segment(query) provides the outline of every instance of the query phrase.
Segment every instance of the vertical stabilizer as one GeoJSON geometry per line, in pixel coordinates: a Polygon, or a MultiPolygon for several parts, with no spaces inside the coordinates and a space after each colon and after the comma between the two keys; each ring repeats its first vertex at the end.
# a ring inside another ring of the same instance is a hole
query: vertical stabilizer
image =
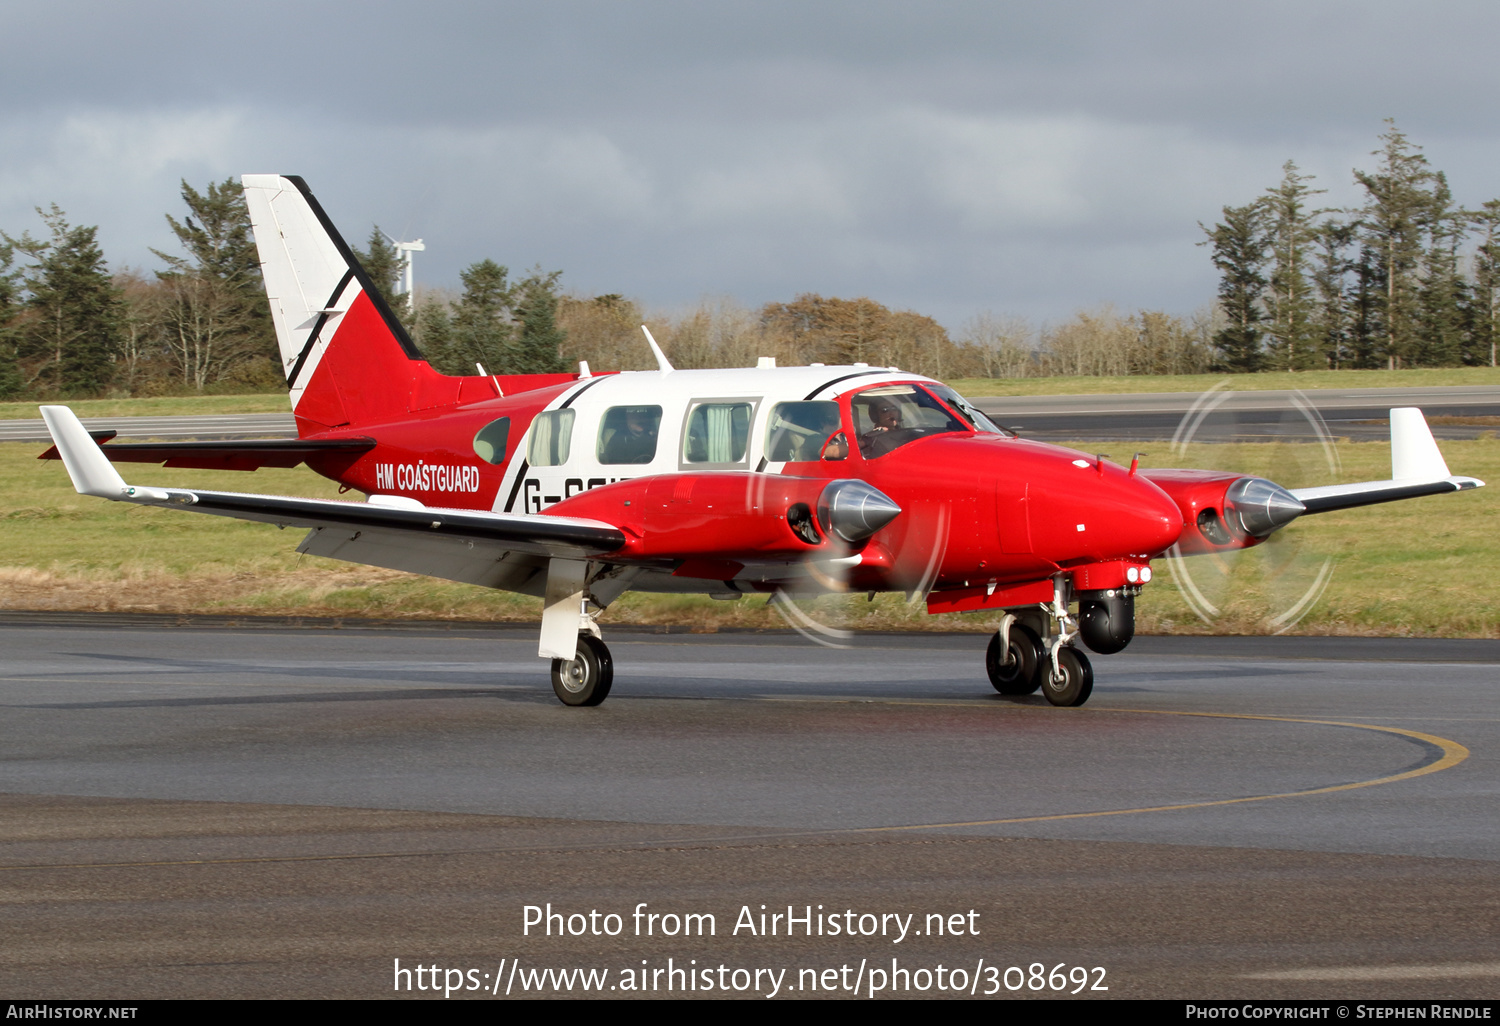
{"type": "Polygon", "coordinates": [[[278,342],[281,361],[301,434],[389,419],[407,412],[414,379],[436,376],[302,180],[291,176],[245,175],[242,179],[278,342]]]}

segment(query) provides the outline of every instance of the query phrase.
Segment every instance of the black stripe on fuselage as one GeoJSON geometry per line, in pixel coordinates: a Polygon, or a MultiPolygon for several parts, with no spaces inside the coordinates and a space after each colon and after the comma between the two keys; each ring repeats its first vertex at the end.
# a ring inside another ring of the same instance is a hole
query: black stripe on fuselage
{"type": "Polygon", "coordinates": [[[321,331],[325,325],[335,304],[353,278],[353,271],[346,271],[324,306],[287,378],[289,388],[294,388],[302,369],[319,337],[321,331]]]}
{"type": "Polygon", "coordinates": [[[504,512],[508,513],[512,512],[514,503],[525,479],[526,474],[529,468],[528,463],[524,458],[521,463],[510,494],[505,507],[504,512]]]}
{"type": "Polygon", "coordinates": [[[892,373],[886,369],[870,370],[848,374],[831,380],[819,386],[807,395],[803,401],[811,401],[822,392],[841,382],[858,377],[892,373]]]}
{"type": "MultiPolygon", "coordinates": [[[[514,504],[525,479],[526,474],[529,469],[529,463],[523,458],[505,507],[504,512],[512,512],[514,504]]],[[[563,409],[568,408],[576,398],[589,388],[598,383],[603,378],[595,378],[573,392],[558,408],[563,409]]]]}

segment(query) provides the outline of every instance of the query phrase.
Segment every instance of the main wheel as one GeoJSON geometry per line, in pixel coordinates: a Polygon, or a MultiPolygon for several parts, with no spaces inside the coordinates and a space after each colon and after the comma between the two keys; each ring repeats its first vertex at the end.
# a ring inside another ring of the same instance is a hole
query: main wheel
{"type": "Polygon", "coordinates": [[[551,670],[552,684],[557,697],[567,706],[596,706],[603,702],[610,692],[613,674],[611,653],[603,641],[588,635],[581,635],[578,640],[577,651],[574,660],[553,659],[551,670]]]}
{"type": "Polygon", "coordinates": [[[1006,651],[1002,653],[999,631],[992,637],[986,654],[985,665],[991,683],[998,692],[1005,695],[1024,695],[1034,693],[1041,683],[1038,671],[1042,657],[1041,641],[1032,629],[1019,623],[1013,623],[1009,632],[1009,644],[1006,651]]]}
{"type": "Polygon", "coordinates": [[[1091,665],[1086,655],[1074,648],[1064,647],[1058,651],[1058,664],[1061,670],[1061,679],[1053,678],[1050,659],[1044,659],[1040,675],[1043,694],[1053,706],[1080,706],[1089,698],[1093,685],[1093,674],[1091,665]]]}

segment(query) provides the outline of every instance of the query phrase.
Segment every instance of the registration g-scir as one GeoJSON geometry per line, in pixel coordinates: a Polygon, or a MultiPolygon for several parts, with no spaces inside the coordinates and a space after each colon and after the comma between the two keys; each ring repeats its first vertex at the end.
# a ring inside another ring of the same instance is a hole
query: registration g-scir
{"type": "Polygon", "coordinates": [[[307,529],[297,551],[543,597],[539,657],[550,659],[554,692],[568,706],[598,705],[610,693],[614,668],[598,619],[626,590],[797,597],[837,590],[905,593],[934,613],[982,611],[1000,620],[984,663],[991,684],[1005,695],[1043,694],[1054,706],[1080,706],[1090,695],[1094,673],[1078,642],[1103,655],[1123,649],[1134,633],[1134,601],[1164,553],[1209,554],[1254,546],[1303,515],[1479,487],[1482,481],[1451,475],[1419,410],[1391,410],[1392,470],[1388,480],[1288,490],[1264,479],[1208,470],[1153,470],[1014,436],[940,382],[894,368],[862,365],[779,367],[768,357],[745,369],[675,370],[647,332],[657,371],[555,374],[446,376],[431,368],[300,178],[249,174],[243,180],[299,436],[296,440],[122,444],[86,430],[66,406],[42,407],[44,417],[77,491],[102,498],[307,529]],[[171,468],[308,467],[366,498],[338,501],[126,484],[112,462],[162,463],[171,468]]]}

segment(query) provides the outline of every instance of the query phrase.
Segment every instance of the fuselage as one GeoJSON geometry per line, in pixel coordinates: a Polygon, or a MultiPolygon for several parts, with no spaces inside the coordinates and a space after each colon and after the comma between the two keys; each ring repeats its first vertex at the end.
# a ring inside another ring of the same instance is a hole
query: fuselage
{"type": "Polygon", "coordinates": [[[325,462],[314,469],[370,496],[399,496],[426,506],[604,518],[640,538],[636,555],[661,560],[635,587],[661,590],[736,591],[804,583],[813,590],[837,575],[839,586],[856,589],[937,592],[975,608],[1006,599],[1006,587],[1071,571],[1078,588],[1113,588],[1175,543],[1183,526],[1181,510],[1154,483],[1095,455],[1026,440],[998,430],[939,382],[891,369],[849,366],[618,373],[466,404],[415,412],[397,422],[359,427],[377,446],[351,462],[325,462]],[[856,547],[828,534],[827,523],[799,529],[792,505],[814,506],[821,482],[848,479],[866,481],[900,505],[901,515],[856,547]],[[671,528],[672,544],[657,549],[651,537],[671,528]]]}

